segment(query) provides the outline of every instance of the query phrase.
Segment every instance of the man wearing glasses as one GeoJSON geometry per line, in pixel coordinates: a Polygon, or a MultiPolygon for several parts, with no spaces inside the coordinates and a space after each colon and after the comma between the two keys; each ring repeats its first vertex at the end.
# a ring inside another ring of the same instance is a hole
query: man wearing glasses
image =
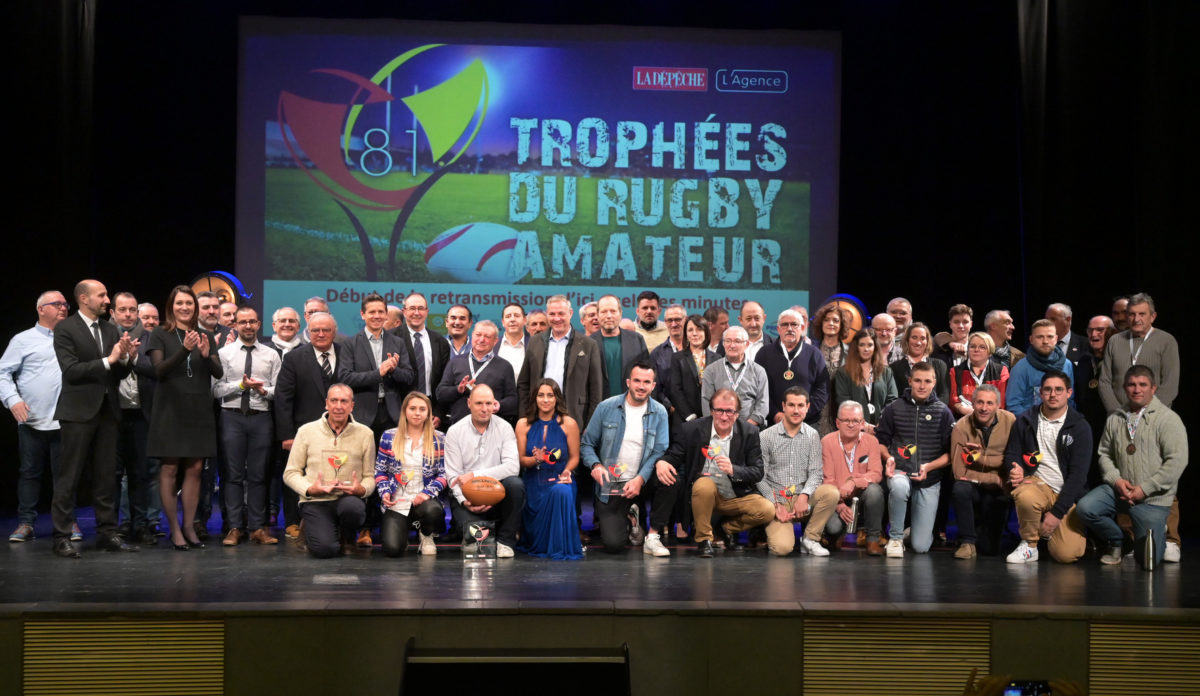
{"type": "Polygon", "coordinates": [[[725,357],[711,364],[704,372],[701,382],[701,403],[703,415],[708,416],[710,400],[720,389],[728,389],[736,393],[740,401],[740,417],[757,428],[763,427],[768,418],[768,378],[763,366],[745,360],[745,351],[749,341],[747,331],[738,325],[725,330],[722,342],[725,349],[725,357]]]}
{"type": "MultiPolygon", "coordinates": [[[[412,293],[405,299],[403,308],[405,321],[392,331],[404,340],[415,379],[413,389],[433,398],[450,358],[450,345],[443,335],[426,327],[429,310],[426,298],[419,293],[412,293]]],[[[435,427],[439,426],[441,419],[435,413],[435,427]]]]}
{"type": "Polygon", "coordinates": [[[36,308],[38,319],[35,326],[14,336],[0,359],[0,397],[17,422],[19,453],[19,470],[17,486],[18,508],[18,525],[9,538],[10,543],[33,540],[42,475],[48,463],[54,472],[58,469],[60,446],[60,426],[53,416],[62,385],[61,370],[53,347],[53,333],[57,324],[67,317],[68,305],[63,294],[57,291],[46,291],[37,298],[36,308]]]}
{"type": "MultiPolygon", "coordinates": [[[[714,556],[712,522],[714,514],[722,517],[727,551],[736,551],[742,548],[736,537],[739,532],[766,524],[775,517],[775,506],[758,492],[756,486],[764,473],[758,428],[737,416],[742,410],[738,392],[726,387],[716,389],[705,403],[706,416],[683,424],[679,437],[673,440],[663,458],[656,465],[658,481],[670,487],[678,478],[687,482],[684,490],[689,491],[698,558],[710,558],[714,556]]],[[[740,332],[744,343],[744,329],[732,327],[726,332],[740,332]]],[[[726,343],[727,353],[731,344],[726,343]]]]}
{"type": "Polygon", "coordinates": [[[1022,541],[1006,560],[1014,564],[1038,562],[1039,557],[1038,541],[1048,537],[1050,554],[1061,562],[1073,562],[1083,555],[1086,547],[1082,526],[1074,512],[1074,506],[1084,493],[1093,450],[1092,431],[1086,419],[1068,403],[1072,395],[1071,378],[1062,371],[1049,370],[1042,376],[1039,404],[1018,415],[1004,454],[1022,541]]]}
{"type": "Polygon", "coordinates": [[[654,366],[658,376],[654,394],[654,398],[666,407],[669,413],[674,409],[666,395],[667,389],[667,382],[670,372],[672,354],[684,348],[684,327],[687,314],[685,308],[678,304],[674,304],[667,307],[663,312],[663,321],[667,328],[668,338],[650,352],[650,359],[654,366]]]}
{"type": "Polygon", "coordinates": [[[806,422],[816,428],[822,411],[829,396],[829,378],[824,358],[819,349],[803,341],[807,320],[796,309],[787,309],[779,314],[777,322],[779,340],[759,351],[754,361],[764,369],[768,385],[769,407],[766,423],[773,424],[783,421],[782,405],[787,390],[795,386],[803,388],[809,395],[809,406],[806,422]]]}
{"type": "Polygon", "coordinates": [[[224,371],[222,378],[213,385],[212,392],[220,407],[219,431],[225,453],[225,469],[221,474],[221,493],[224,498],[226,512],[224,546],[235,546],[248,534],[251,541],[261,544],[275,544],[279,541],[270,532],[266,513],[268,460],[273,444],[271,405],[282,361],[278,352],[258,341],[259,321],[257,313],[252,307],[241,307],[234,315],[238,340],[220,349],[219,355],[224,371]]]}

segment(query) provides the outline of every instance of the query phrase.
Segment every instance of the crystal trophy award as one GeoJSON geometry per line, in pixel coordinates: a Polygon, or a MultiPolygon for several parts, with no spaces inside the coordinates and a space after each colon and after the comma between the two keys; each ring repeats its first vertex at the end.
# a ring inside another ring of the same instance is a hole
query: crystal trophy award
{"type": "Polygon", "coordinates": [[[496,539],[494,525],[489,521],[478,520],[467,523],[464,528],[463,532],[462,551],[464,560],[496,560],[496,539]]]}
{"type": "Polygon", "coordinates": [[[334,471],[333,481],[338,484],[347,485],[353,485],[360,475],[356,466],[349,466],[348,464],[350,457],[349,452],[345,450],[326,449],[321,451],[325,460],[334,471]]]}
{"type": "Polygon", "coordinates": [[[602,491],[609,497],[622,497],[624,493],[624,488],[626,483],[633,478],[633,473],[627,464],[617,461],[605,461],[603,465],[607,474],[605,483],[602,487],[602,491]]]}

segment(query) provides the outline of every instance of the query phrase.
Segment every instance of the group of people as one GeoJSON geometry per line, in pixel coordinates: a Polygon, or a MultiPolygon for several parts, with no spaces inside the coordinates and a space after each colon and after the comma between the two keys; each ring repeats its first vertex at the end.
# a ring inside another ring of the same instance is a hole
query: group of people
{"type": "Polygon", "coordinates": [[[1170,406],[1179,389],[1179,357],[1175,338],[1155,326],[1154,300],[1144,293],[1117,299],[1110,314],[1091,318],[1085,337],[1072,332],[1071,307],[1055,302],[1031,328],[1025,353],[1012,343],[1015,327],[1010,312],[993,309],[974,332],[972,307],[954,304],[943,333],[913,319],[912,303],[897,297],[859,329],[848,306],[835,302],[816,309],[811,339],[806,307],[780,311],[771,337],[762,305],[750,299],[737,304],[737,324],[720,305],[694,315],[646,290],[638,295],[627,320],[621,298],[608,294],[580,308],[578,329],[570,299],[556,295],[534,313],[514,303],[503,307],[499,325],[458,304],[448,309],[445,336],[429,327],[427,298],[415,292],[393,307],[374,292],[361,300],[362,331],[343,335],[323,298],[309,298],[301,315],[290,306],[274,310],[267,339],[257,311],[181,285],[172,289],[162,311],[124,291],[110,299],[103,283],[85,279],[74,288],[75,315],[61,292],[45,292],[37,300],[38,324],[13,338],[0,361],[0,398],[19,424],[19,520],[10,542],[32,540],[43,470],[53,470],[54,554],[78,559],[81,534],[73,514],[79,482],[90,475],[99,549],[133,552],[166,534],[175,550],[203,549],[215,480],[220,478],[221,545],[278,544],[277,528],[314,556],[329,557],[380,541],[385,556],[401,556],[415,534],[419,554],[436,554],[438,538],[473,542],[494,535],[496,555],[583,559],[589,545],[581,508],[589,500],[600,547],[615,554],[632,544],[657,557],[689,537],[701,559],[760,543],[773,555],[829,555],[851,531],[867,555],[898,558],[945,542],[949,510],[957,518],[957,559],[1006,553],[1008,563],[1036,562],[1042,547],[1060,562],[1077,562],[1095,544],[1101,563],[1120,563],[1131,548],[1145,564],[1179,560],[1177,485],[1187,461],[1187,433],[1170,406]],[[495,505],[474,504],[463,491],[477,476],[497,479],[505,494],[495,505]],[[1015,549],[1002,549],[1002,533],[1014,507],[1021,538],[1015,549]]]}

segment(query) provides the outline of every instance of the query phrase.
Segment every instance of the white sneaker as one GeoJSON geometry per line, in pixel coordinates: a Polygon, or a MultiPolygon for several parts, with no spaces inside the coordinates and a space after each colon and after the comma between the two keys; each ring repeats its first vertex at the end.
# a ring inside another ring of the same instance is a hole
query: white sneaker
{"type": "Polygon", "coordinates": [[[635,502],[630,508],[628,515],[628,519],[630,524],[629,538],[629,543],[634,546],[642,545],[646,536],[645,531],[640,524],[640,511],[639,507],[635,502]]]}
{"type": "Polygon", "coordinates": [[[1164,562],[1178,563],[1181,559],[1181,550],[1180,545],[1172,541],[1166,541],[1163,559],[1164,562]]]}
{"type": "Polygon", "coordinates": [[[1013,564],[1030,563],[1037,562],[1039,558],[1038,548],[1036,543],[1032,544],[1026,541],[1022,540],[1016,549],[1006,557],[1007,562],[1013,564]]]}
{"type": "Polygon", "coordinates": [[[802,537],[800,541],[800,549],[802,554],[808,554],[819,557],[829,556],[830,552],[819,544],[819,542],[814,541],[806,537],[802,537]]]}
{"type": "Polygon", "coordinates": [[[643,549],[643,554],[650,555],[657,557],[670,557],[670,551],[662,544],[660,535],[656,533],[652,533],[645,537],[643,549]]]}
{"type": "Polygon", "coordinates": [[[885,548],[886,557],[891,558],[902,558],[904,555],[904,549],[903,540],[892,538],[888,542],[885,548]]]}
{"type": "Polygon", "coordinates": [[[432,556],[437,554],[437,548],[432,535],[428,535],[424,533],[419,533],[419,542],[418,555],[428,555],[432,556]]]}
{"type": "Polygon", "coordinates": [[[1100,557],[1100,563],[1106,565],[1117,565],[1121,564],[1123,559],[1121,545],[1118,544],[1110,547],[1108,551],[1100,557]]]}
{"type": "Polygon", "coordinates": [[[514,551],[512,548],[505,544],[497,542],[496,547],[496,558],[512,558],[515,556],[514,551]]]}

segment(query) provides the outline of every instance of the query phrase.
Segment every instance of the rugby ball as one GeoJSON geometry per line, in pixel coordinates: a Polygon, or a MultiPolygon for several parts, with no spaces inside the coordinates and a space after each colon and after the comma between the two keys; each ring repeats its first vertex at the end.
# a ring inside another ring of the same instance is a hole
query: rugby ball
{"type": "Polygon", "coordinates": [[[443,232],[427,245],[424,259],[428,269],[435,274],[448,276],[460,282],[488,284],[509,284],[519,280],[514,268],[517,231],[503,225],[487,222],[477,222],[457,226],[443,232]]]}
{"type": "Polygon", "coordinates": [[[460,488],[465,498],[474,505],[496,505],[504,499],[505,491],[502,485],[497,479],[486,476],[476,476],[466,483],[461,484],[460,488]]]}

